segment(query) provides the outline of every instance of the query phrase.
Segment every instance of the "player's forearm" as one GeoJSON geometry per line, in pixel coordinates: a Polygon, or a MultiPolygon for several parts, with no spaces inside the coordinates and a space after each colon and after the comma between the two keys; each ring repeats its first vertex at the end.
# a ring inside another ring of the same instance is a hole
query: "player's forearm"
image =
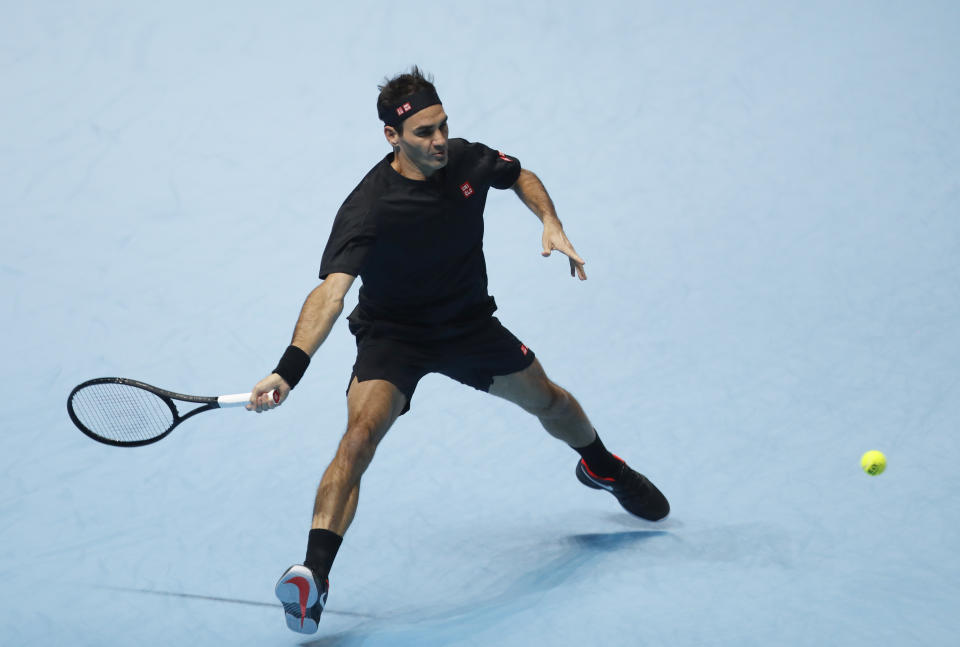
{"type": "Polygon", "coordinates": [[[526,169],[522,169],[513,189],[524,204],[546,225],[550,223],[560,225],[553,202],[541,181],[534,173],[526,169]]]}
{"type": "Polygon", "coordinates": [[[324,283],[311,291],[304,303],[293,335],[292,344],[300,348],[312,357],[315,352],[327,337],[336,321],[342,312],[344,303],[343,297],[333,293],[324,283]]]}

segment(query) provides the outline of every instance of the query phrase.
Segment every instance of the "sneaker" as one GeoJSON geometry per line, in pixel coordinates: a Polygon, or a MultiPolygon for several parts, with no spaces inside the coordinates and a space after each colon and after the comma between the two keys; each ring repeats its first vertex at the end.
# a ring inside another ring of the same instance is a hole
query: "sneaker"
{"type": "Polygon", "coordinates": [[[622,463],[615,477],[601,477],[592,472],[583,459],[578,462],[576,469],[576,475],[579,481],[590,488],[607,490],[617,498],[623,508],[632,514],[650,521],[657,521],[666,517],[670,509],[667,499],[646,477],[630,468],[627,464],[617,457],[622,463]]]}
{"type": "Polygon", "coordinates": [[[319,619],[327,601],[329,586],[328,577],[318,578],[307,566],[295,565],[289,568],[278,581],[275,591],[277,597],[283,604],[287,626],[292,630],[299,633],[310,634],[317,632],[319,619]]]}

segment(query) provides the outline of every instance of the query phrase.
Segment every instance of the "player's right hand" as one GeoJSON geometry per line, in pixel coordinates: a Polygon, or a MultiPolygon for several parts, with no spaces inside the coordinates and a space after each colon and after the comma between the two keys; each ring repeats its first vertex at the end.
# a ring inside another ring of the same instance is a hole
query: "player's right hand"
{"type": "Polygon", "coordinates": [[[254,411],[258,413],[271,410],[284,402],[292,389],[277,373],[272,373],[256,384],[251,393],[250,401],[245,408],[249,411],[254,411]],[[274,401],[270,394],[275,388],[280,394],[278,403],[274,401]]]}

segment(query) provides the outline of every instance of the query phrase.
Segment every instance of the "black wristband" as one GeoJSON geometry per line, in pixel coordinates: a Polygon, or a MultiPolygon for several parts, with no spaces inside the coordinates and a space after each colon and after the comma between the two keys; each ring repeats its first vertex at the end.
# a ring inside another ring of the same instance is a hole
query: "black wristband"
{"type": "Polygon", "coordinates": [[[277,366],[273,372],[277,374],[287,382],[291,389],[297,385],[303,376],[310,362],[310,356],[304,351],[295,345],[290,345],[286,349],[277,366]]]}

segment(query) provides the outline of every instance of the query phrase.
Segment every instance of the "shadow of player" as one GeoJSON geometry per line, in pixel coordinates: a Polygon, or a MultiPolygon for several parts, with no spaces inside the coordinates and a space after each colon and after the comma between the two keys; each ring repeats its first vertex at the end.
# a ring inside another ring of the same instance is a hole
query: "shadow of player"
{"type": "MultiPolygon", "coordinates": [[[[472,629],[486,629],[537,605],[545,594],[564,585],[567,581],[579,575],[582,569],[603,556],[630,549],[644,542],[670,533],[660,530],[636,530],[607,533],[594,533],[570,535],[546,546],[538,545],[514,552],[504,561],[511,564],[537,562],[545,553],[551,556],[534,568],[516,577],[491,578],[488,588],[494,591],[473,599],[442,607],[400,612],[365,621],[350,630],[300,643],[305,647],[347,647],[359,645],[416,645],[420,647],[447,645],[472,633],[472,629]]],[[[502,572],[516,572],[516,568],[505,568],[502,572]]]]}

